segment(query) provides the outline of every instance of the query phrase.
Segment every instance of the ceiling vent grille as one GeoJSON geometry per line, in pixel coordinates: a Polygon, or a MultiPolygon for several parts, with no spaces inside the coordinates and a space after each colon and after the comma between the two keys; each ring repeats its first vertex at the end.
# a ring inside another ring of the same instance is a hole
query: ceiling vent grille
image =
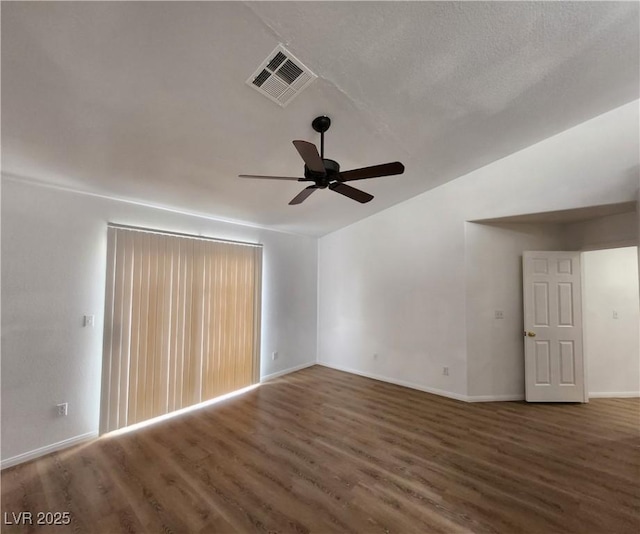
{"type": "Polygon", "coordinates": [[[281,44],[276,48],[249,78],[246,83],[271,100],[284,107],[318,77],[306,67],[286,49],[281,44]]]}

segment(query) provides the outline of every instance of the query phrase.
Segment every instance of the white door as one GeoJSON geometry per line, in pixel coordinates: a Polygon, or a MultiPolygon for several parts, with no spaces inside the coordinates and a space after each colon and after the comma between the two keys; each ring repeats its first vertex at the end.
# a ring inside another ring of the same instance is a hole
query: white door
{"type": "Polygon", "coordinates": [[[528,252],[523,253],[525,366],[526,401],[531,402],[587,402],[585,387],[582,329],[581,281],[580,252],[528,252]]]}

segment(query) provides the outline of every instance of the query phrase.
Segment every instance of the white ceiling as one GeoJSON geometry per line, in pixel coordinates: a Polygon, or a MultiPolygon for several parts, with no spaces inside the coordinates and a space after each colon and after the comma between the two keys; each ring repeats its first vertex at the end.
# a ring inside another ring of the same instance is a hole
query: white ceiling
{"type": "Polygon", "coordinates": [[[637,2],[166,2],[2,2],[2,166],[8,174],[229,219],[242,220],[297,233],[321,235],[365,217],[639,97],[639,7],[637,2]],[[293,182],[241,180],[240,173],[302,176],[302,163],[291,142],[294,138],[320,142],[309,123],[322,113],[334,121],[326,139],[326,156],[339,161],[343,170],[400,159],[407,167],[404,175],[357,182],[358,186],[377,197],[364,206],[328,190],[316,192],[301,206],[286,205],[304,185],[293,182]],[[320,77],[284,109],[245,85],[247,78],[280,42],[320,77]]]}

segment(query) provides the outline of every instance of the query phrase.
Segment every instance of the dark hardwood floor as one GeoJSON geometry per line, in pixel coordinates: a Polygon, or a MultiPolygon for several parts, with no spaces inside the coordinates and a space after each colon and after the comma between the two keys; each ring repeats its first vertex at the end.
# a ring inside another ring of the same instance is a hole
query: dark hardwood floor
{"type": "Polygon", "coordinates": [[[521,402],[468,404],[316,366],[267,383],[241,397],[120,436],[107,437],[2,471],[2,532],[173,533],[244,532],[374,532],[631,533],[640,532],[640,399],[596,399],[585,405],[528,404],[521,402]],[[41,512],[70,512],[71,522],[68,526],[9,525],[20,511],[41,512]]]}

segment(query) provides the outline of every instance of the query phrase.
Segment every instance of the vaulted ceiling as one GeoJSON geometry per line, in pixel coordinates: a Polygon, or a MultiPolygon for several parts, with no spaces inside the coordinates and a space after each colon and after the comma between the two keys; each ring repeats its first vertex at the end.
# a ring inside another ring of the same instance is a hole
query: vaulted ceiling
{"type": "Polygon", "coordinates": [[[28,2],[2,2],[2,168],[9,175],[306,234],[320,235],[352,223],[639,97],[639,5],[633,2],[28,2]],[[302,175],[302,162],[290,141],[294,139],[319,140],[309,123],[323,113],[334,122],[326,137],[326,155],[339,161],[344,170],[398,159],[406,165],[406,174],[357,183],[376,198],[364,206],[328,190],[318,192],[300,206],[286,205],[303,187],[295,182],[241,180],[237,174],[302,175]],[[244,83],[278,43],[282,43],[319,78],[283,109],[244,83]]]}

